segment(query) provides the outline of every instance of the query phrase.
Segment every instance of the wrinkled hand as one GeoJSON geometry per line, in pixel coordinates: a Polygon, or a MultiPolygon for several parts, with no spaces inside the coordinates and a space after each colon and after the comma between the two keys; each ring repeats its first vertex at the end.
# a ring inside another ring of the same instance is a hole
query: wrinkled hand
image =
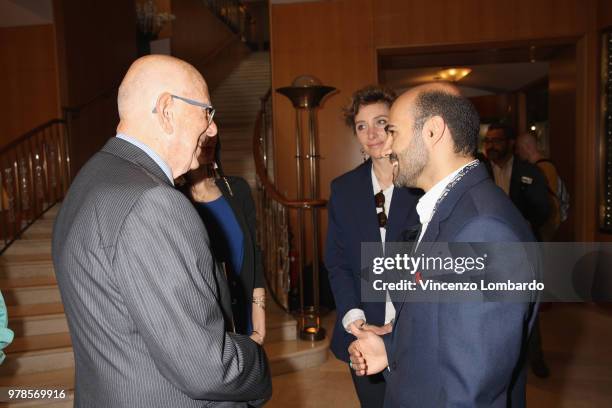
{"type": "Polygon", "coordinates": [[[384,343],[381,337],[375,334],[372,330],[353,330],[352,333],[358,339],[351,343],[348,350],[350,355],[350,359],[352,368],[358,376],[369,375],[375,374],[380,372],[388,366],[387,355],[384,343]]]}
{"type": "Polygon", "coordinates": [[[371,325],[367,324],[362,327],[362,330],[370,331],[379,336],[381,336],[392,332],[392,327],[393,329],[392,323],[388,323],[382,326],[371,325]]]}
{"type": "Polygon", "coordinates": [[[349,332],[352,333],[356,332],[356,331],[361,329],[365,324],[365,322],[363,319],[359,319],[349,324],[348,329],[349,332]]]}

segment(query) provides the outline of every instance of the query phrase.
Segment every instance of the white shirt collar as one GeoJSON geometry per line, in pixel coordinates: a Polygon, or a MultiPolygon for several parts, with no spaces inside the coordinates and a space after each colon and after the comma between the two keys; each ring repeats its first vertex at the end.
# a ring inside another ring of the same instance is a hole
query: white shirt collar
{"type": "Polygon", "coordinates": [[[432,217],[434,208],[436,203],[444,191],[446,187],[461,170],[467,166],[478,160],[473,160],[473,161],[464,165],[448,175],[437,183],[426,193],[420,198],[417,204],[416,209],[419,216],[420,222],[423,225],[428,224],[432,217]]]}

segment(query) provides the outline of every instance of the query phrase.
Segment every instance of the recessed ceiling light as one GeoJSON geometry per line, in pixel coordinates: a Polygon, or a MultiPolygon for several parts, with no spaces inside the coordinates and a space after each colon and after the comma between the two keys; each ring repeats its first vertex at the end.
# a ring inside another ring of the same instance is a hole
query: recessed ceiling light
{"type": "Polygon", "coordinates": [[[453,82],[459,81],[469,74],[473,70],[469,68],[450,68],[438,72],[438,74],[441,79],[453,82]]]}

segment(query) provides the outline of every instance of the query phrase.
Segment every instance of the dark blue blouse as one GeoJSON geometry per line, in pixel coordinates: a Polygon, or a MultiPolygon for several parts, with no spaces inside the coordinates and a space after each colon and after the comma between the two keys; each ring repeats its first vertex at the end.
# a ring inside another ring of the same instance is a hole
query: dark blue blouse
{"type": "Polygon", "coordinates": [[[232,209],[226,199],[222,195],[214,201],[203,203],[198,203],[203,220],[208,231],[212,249],[219,260],[224,262],[230,266],[235,276],[239,275],[242,269],[244,248],[244,237],[240,226],[232,209]]]}

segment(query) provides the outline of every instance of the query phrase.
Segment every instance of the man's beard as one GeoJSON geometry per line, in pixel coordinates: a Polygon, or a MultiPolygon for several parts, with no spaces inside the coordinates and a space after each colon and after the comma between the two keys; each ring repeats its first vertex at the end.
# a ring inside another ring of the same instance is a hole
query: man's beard
{"type": "Polygon", "coordinates": [[[394,185],[398,187],[417,187],[417,178],[421,175],[429,160],[429,155],[420,132],[415,132],[411,142],[405,150],[397,154],[397,160],[394,175],[394,185]]]}
{"type": "Polygon", "coordinates": [[[505,156],[504,155],[501,151],[500,151],[496,149],[492,148],[488,149],[487,148],[486,153],[487,159],[492,160],[498,160],[505,156]]]}

